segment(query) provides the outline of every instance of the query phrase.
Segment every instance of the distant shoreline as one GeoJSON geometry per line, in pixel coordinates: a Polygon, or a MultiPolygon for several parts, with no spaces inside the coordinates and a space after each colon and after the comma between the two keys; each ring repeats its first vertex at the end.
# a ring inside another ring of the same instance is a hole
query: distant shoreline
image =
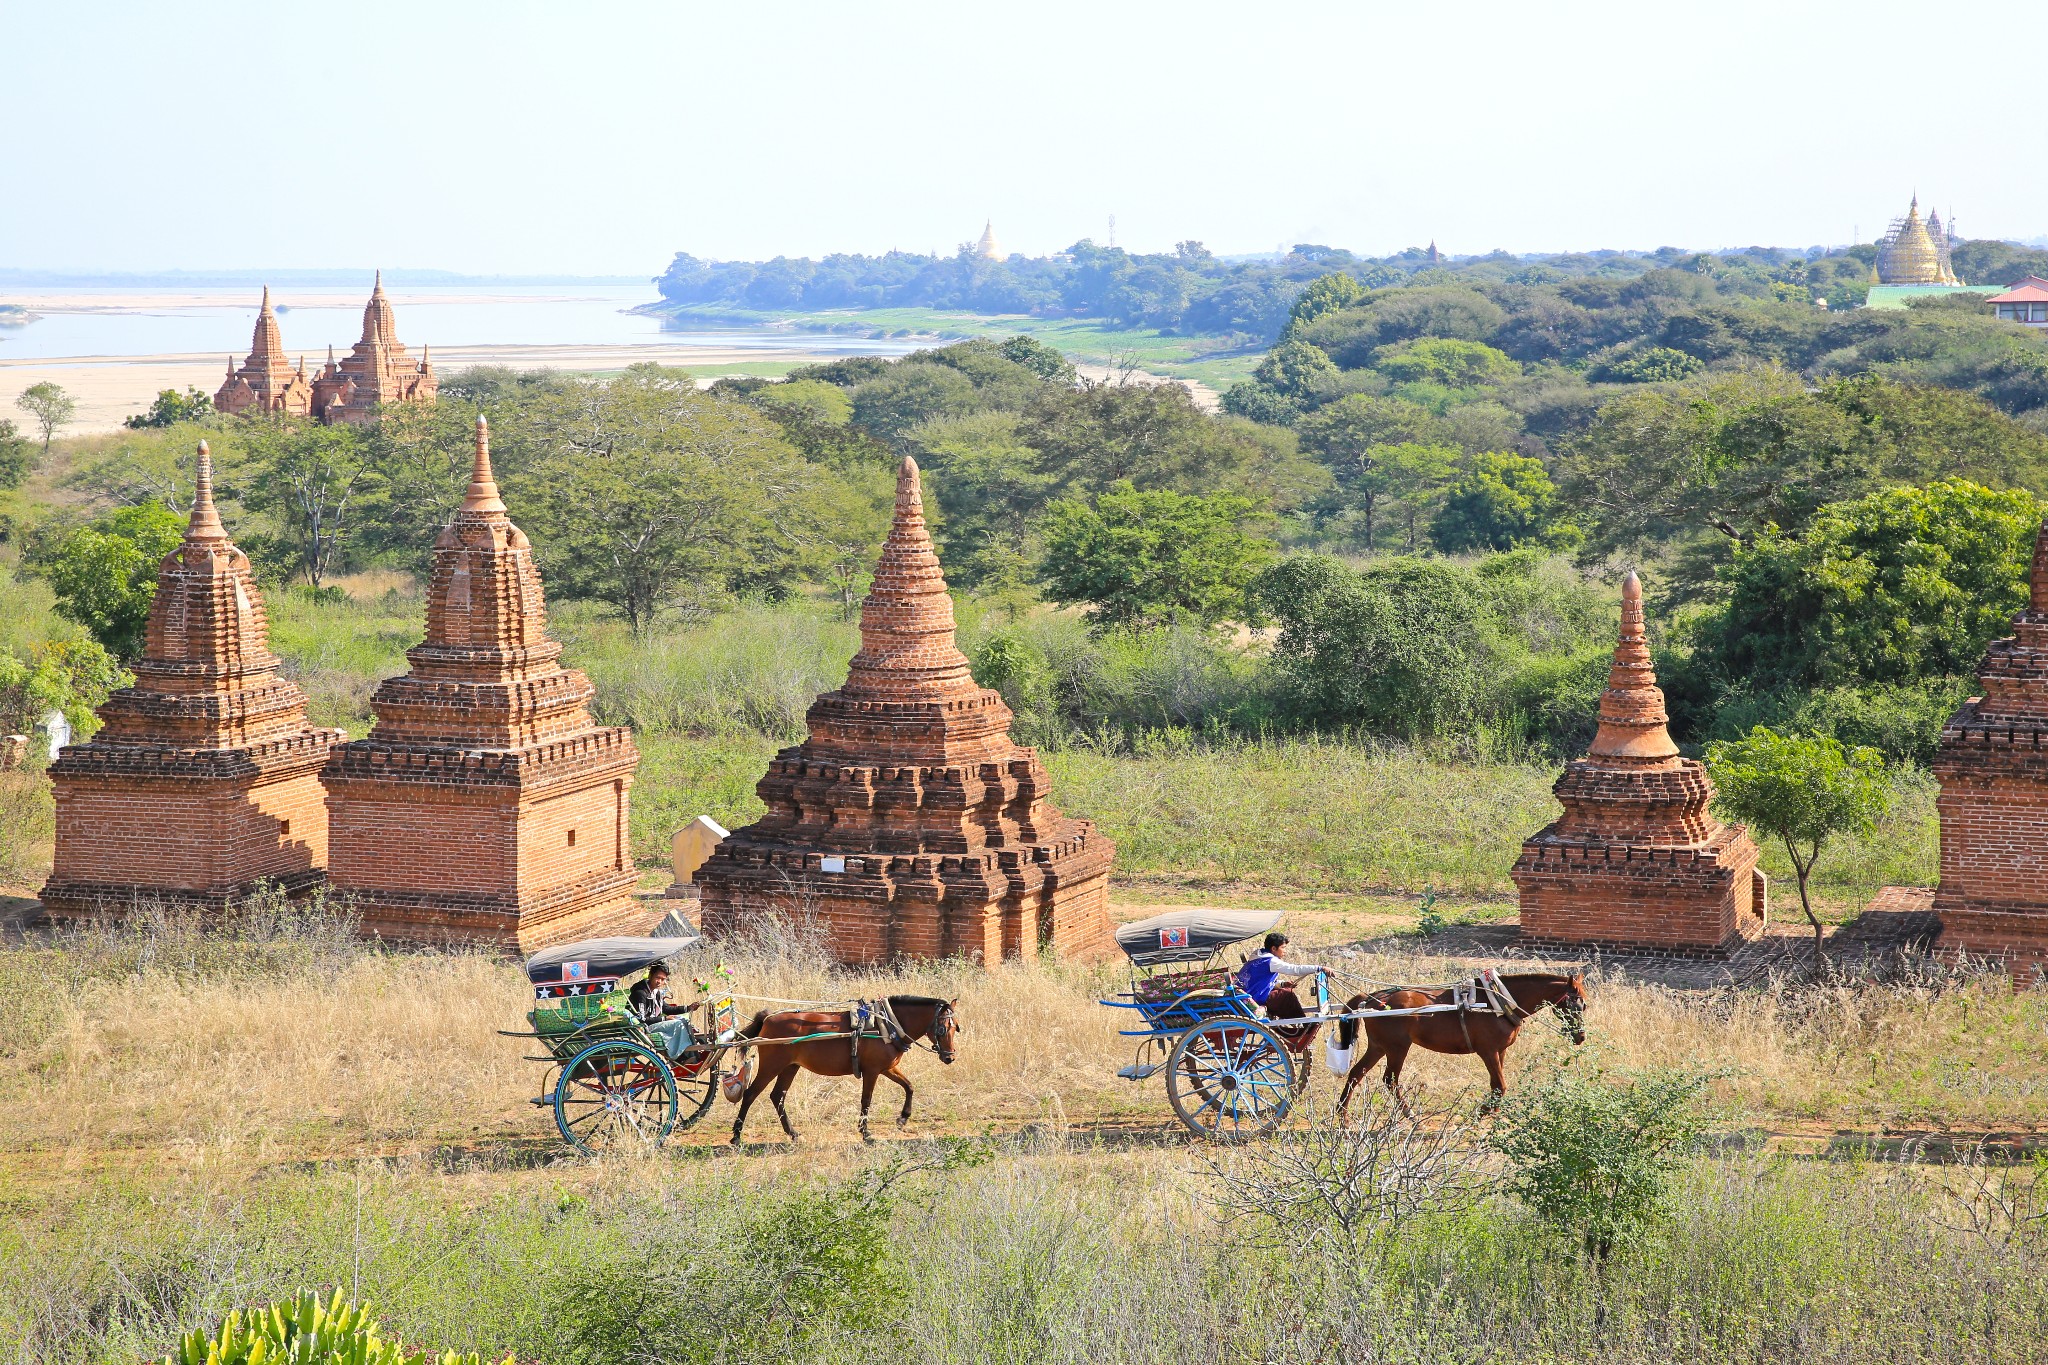
{"type": "MultiPolygon", "coordinates": [[[[171,270],[147,272],[91,272],[0,268],[0,288],[73,288],[239,287],[252,285],[357,287],[369,285],[377,272],[373,268],[339,269],[222,270],[218,271],[171,270]]],[[[396,287],[451,285],[652,285],[646,275],[474,274],[428,269],[383,269],[384,283],[396,287]]]]}

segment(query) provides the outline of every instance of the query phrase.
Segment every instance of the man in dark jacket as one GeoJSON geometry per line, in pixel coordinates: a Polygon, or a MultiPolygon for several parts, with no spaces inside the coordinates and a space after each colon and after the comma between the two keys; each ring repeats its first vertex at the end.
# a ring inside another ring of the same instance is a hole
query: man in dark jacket
{"type": "Polygon", "coordinates": [[[669,1002],[665,994],[671,973],[665,963],[657,962],[642,980],[631,987],[628,996],[628,1012],[661,1040],[672,1061],[677,1058],[694,1042],[694,1034],[687,1017],[690,1012],[702,1007],[704,1001],[682,1006],[669,1002]]]}

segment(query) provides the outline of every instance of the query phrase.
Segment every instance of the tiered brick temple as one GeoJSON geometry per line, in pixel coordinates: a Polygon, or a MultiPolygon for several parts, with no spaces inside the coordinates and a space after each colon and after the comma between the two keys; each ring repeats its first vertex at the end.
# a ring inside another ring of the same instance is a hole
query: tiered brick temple
{"type": "Polygon", "coordinates": [[[378,404],[426,402],[437,396],[438,382],[424,348],[418,363],[412,360],[406,347],[397,338],[393,308],[382,288],[380,271],[364,313],[363,334],[346,358],[336,364],[331,349],[327,363],[313,381],[313,410],[324,423],[363,424],[373,420],[378,404]]]}
{"type": "Polygon", "coordinates": [[[1624,583],[1620,636],[1607,688],[1601,698],[1599,728],[1586,758],[1570,762],[1553,789],[1565,813],[1526,842],[1511,874],[1520,892],[1522,933],[1531,943],[1598,947],[1611,950],[1693,956],[1723,956],[1764,931],[1767,885],[1757,866],[1759,851],[1742,826],[1722,826],[1707,809],[1714,790],[1702,763],[1681,757],[1667,730],[1667,714],[1646,643],[1640,582],[1633,572],[1624,583]]]}
{"type": "Polygon", "coordinates": [[[200,444],[194,507],[183,542],[162,562],[133,686],[114,693],[98,713],[105,724],[91,743],[66,747],[50,769],[56,808],[55,865],[41,898],[47,912],[58,919],[120,913],[140,899],[217,908],[267,879],[294,893],[320,881],[327,851],[327,813],[318,775],[342,732],[308,726],[301,688],[277,676],[278,660],[268,648],[265,609],[245,554],[230,541],[214,504],[209,447],[200,444]]]}
{"type": "Polygon", "coordinates": [[[1991,642],[1978,671],[1984,695],[1966,701],[1944,729],[1933,767],[1940,784],[1940,880],[1933,904],[1941,919],[1940,949],[2007,958],[2017,978],[2041,974],[2048,965],[2048,523],[2036,535],[2029,606],[2014,617],[2015,636],[1991,642]]]}
{"type": "Polygon", "coordinates": [[[251,351],[239,369],[230,357],[226,380],[213,399],[216,410],[232,415],[252,413],[306,416],[313,410],[313,388],[304,373],[303,362],[295,370],[284,354],[281,336],[266,286],[253,333],[251,351]]]}
{"type": "Polygon", "coordinates": [[[547,637],[542,590],[528,539],[509,519],[491,471],[485,422],[478,418],[472,479],[463,506],[435,542],[425,642],[409,651],[410,673],[384,681],[371,699],[376,719],[368,738],[335,748],[324,772],[331,829],[329,875],[336,888],[354,896],[365,929],[410,942],[465,941],[516,945],[523,951],[602,933],[642,933],[655,918],[632,899],[638,876],[628,848],[628,794],[639,758],[628,729],[594,725],[586,707],[594,692],[585,675],[559,666],[561,646],[547,637]]]}
{"type": "Polygon", "coordinates": [[[1106,886],[1114,848],[1088,822],[1068,819],[1047,803],[1049,780],[1039,756],[1009,739],[1010,712],[998,692],[977,686],[956,643],[952,603],[924,521],[917,465],[907,457],[900,468],[894,521],[860,617],[861,645],[842,688],[818,698],[808,713],[809,739],[777,755],[757,788],[768,814],[730,835],[696,873],[706,933],[731,934],[760,912],[817,918],[828,929],[834,954],[848,962],[963,956],[986,963],[1043,952],[1090,957],[1113,950],[1106,886]]]}
{"type": "Polygon", "coordinates": [[[374,420],[378,404],[430,402],[438,392],[438,381],[424,347],[417,363],[397,338],[393,307],[382,289],[380,271],[364,313],[363,335],[346,358],[337,363],[330,346],[326,366],[309,381],[302,362],[295,368],[286,360],[280,331],[266,286],[248,357],[238,368],[230,357],[226,380],[214,397],[214,407],[224,413],[311,416],[325,423],[365,424],[374,420]]]}

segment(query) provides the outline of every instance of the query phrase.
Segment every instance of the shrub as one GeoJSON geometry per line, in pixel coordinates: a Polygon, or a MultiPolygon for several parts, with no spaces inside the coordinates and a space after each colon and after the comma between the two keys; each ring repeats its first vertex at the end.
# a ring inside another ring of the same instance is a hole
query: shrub
{"type": "Polygon", "coordinates": [[[304,1291],[295,1300],[272,1304],[269,1308],[230,1312],[211,1336],[195,1330],[181,1340],[178,1350],[163,1358],[162,1365],[338,1365],[483,1365],[481,1356],[405,1350],[396,1340],[384,1340],[370,1305],[344,1301],[338,1286],[324,1305],[314,1291],[304,1291]]]}
{"type": "Polygon", "coordinates": [[[829,1332],[875,1327],[901,1276],[889,1231],[893,1205],[886,1171],[835,1188],[794,1190],[757,1200],[749,1212],[721,1231],[698,1224],[687,1252],[665,1241],[609,1264],[565,1271],[554,1286],[557,1319],[567,1351],[562,1365],[634,1365],[655,1359],[670,1365],[797,1358],[808,1344],[829,1332]]]}
{"type": "Polygon", "coordinates": [[[1602,1260],[1665,1212],[1671,1175],[1680,1167],[1686,1147],[1702,1133],[1708,1120],[1701,1103],[1714,1074],[1684,1067],[1613,1073],[1599,1066],[1575,1067],[1568,1061],[1542,1080],[1515,1091],[1505,1100],[1490,1142],[1513,1166],[1506,1188],[1543,1221],[1574,1238],[1591,1258],[1602,1260]]]}
{"type": "Polygon", "coordinates": [[[1441,551],[1452,553],[1480,550],[1510,550],[1528,544],[1567,548],[1580,538],[1576,528],[1563,518],[1555,485],[1541,463],[1530,457],[1503,452],[1484,452],[1471,456],[1463,472],[1449,488],[1442,507],[1431,523],[1431,538],[1441,551]]]}
{"type": "Polygon", "coordinates": [[[119,508],[89,523],[35,543],[26,558],[29,570],[48,581],[56,594],[58,613],[87,628],[109,651],[126,658],[139,655],[162,560],[182,541],[185,519],[157,501],[136,506],[119,508]]]}

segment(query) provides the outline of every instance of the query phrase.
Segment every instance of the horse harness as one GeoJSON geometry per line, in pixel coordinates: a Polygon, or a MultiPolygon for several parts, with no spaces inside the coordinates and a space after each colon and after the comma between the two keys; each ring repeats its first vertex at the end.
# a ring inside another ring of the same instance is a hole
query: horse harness
{"type": "Polygon", "coordinates": [[[1497,969],[1488,967],[1473,978],[1452,985],[1452,1002],[1457,1008],[1457,1016],[1468,1052],[1477,1052],[1470,1035],[1468,1017],[1471,1012],[1482,1009],[1489,1014],[1506,1019],[1513,1026],[1534,1014],[1519,1004],[1505,985],[1497,969]]]}
{"type": "MultiPolygon", "coordinates": [[[[880,1038],[889,1044],[900,1056],[920,1045],[920,1039],[912,1036],[897,1018],[888,997],[877,1000],[855,1000],[849,1012],[852,1075],[856,1078],[862,1077],[860,1049],[863,1038],[880,1038]]],[[[930,1031],[935,1035],[939,1021],[951,1013],[951,1005],[943,1002],[935,1013],[930,1031]]]]}

